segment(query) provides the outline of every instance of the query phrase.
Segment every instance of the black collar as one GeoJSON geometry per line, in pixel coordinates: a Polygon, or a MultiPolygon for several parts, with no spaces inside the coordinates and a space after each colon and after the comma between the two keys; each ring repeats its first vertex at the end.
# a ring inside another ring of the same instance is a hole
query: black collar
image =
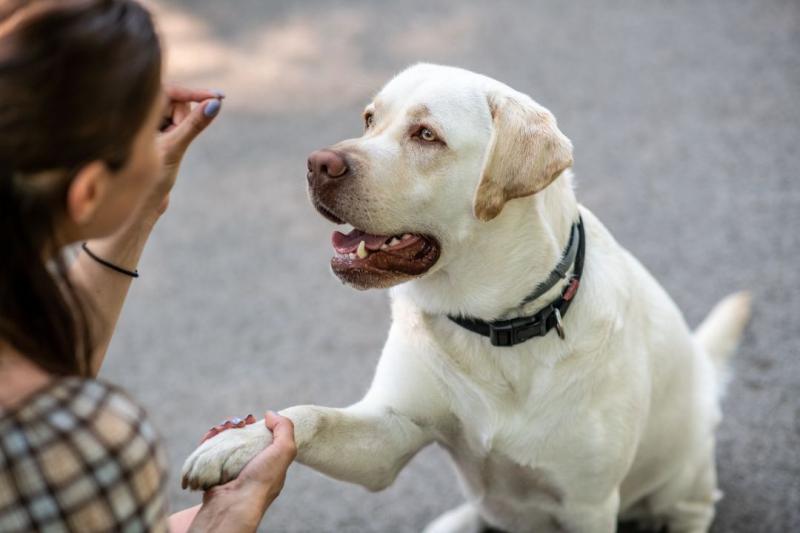
{"type": "Polygon", "coordinates": [[[581,217],[573,224],[569,242],[562,258],[546,280],[537,286],[535,290],[522,301],[520,306],[532,301],[548,291],[560,280],[566,278],[566,273],[574,260],[574,269],[571,278],[558,298],[533,315],[489,322],[473,318],[448,316],[455,323],[473,332],[490,338],[491,345],[507,347],[522,343],[531,338],[545,335],[555,327],[560,338],[564,340],[565,334],[562,321],[578,289],[583,269],[585,252],[585,234],[581,217]]]}

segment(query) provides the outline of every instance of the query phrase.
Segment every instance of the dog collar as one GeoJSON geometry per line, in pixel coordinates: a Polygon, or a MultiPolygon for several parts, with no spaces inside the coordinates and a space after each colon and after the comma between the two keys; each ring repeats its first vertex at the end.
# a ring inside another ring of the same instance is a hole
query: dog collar
{"type": "Polygon", "coordinates": [[[468,330],[489,338],[492,345],[506,347],[522,343],[532,338],[546,335],[550,330],[555,328],[560,338],[565,339],[565,333],[562,321],[578,290],[583,269],[585,250],[585,235],[581,216],[577,222],[573,224],[569,242],[563,255],[558,264],[545,281],[539,284],[534,291],[523,299],[520,306],[530,303],[548,291],[560,280],[565,278],[570,266],[574,263],[574,269],[569,281],[558,298],[533,315],[489,322],[474,318],[448,315],[450,320],[468,330]]]}

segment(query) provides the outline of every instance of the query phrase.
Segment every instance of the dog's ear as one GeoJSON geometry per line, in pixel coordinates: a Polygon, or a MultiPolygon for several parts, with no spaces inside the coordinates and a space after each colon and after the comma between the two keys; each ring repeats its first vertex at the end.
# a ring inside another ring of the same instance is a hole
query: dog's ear
{"type": "Polygon", "coordinates": [[[516,198],[532,195],[549,185],[559,174],[572,165],[572,145],[569,139],[558,129],[555,118],[550,112],[531,101],[527,102],[513,96],[491,93],[487,98],[493,121],[493,133],[488,147],[481,179],[476,191],[474,201],[474,211],[477,218],[487,222],[498,215],[507,201],[516,198]]]}

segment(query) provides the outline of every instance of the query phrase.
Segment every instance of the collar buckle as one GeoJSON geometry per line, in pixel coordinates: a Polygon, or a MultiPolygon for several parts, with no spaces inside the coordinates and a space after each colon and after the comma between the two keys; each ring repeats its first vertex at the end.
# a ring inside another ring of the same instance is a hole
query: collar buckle
{"type": "Polygon", "coordinates": [[[555,320],[555,324],[554,326],[560,339],[565,340],[565,331],[563,326],[562,317],[559,307],[555,307],[554,310],[555,320]]]}
{"type": "Polygon", "coordinates": [[[510,347],[524,342],[534,337],[546,334],[546,316],[538,317],[524,317],[491,323],[489,323],[489,336],[491,344],[495,346],[510,347]]]}

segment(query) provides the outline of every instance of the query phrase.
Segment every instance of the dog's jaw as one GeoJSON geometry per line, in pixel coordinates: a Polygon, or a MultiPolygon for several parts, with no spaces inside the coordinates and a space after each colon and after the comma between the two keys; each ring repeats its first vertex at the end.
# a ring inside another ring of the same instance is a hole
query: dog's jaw
{"type": "MultiPolygon", "coordinates": [[[[380,249],[373,251],[366,251],[362,242],[357,253],[337,253],[331,260],[331,270],[345,284],[360,290],[375,288],[388,288],[424,276],[437,262],[440,256],[441,248],[437,240],[431,237],[405,234],[405,238],[397,242],[396,246],[382,245],[380,249]]],[[[396,242],[397,238],[392,238],[390,242],[396,242]]]]}

